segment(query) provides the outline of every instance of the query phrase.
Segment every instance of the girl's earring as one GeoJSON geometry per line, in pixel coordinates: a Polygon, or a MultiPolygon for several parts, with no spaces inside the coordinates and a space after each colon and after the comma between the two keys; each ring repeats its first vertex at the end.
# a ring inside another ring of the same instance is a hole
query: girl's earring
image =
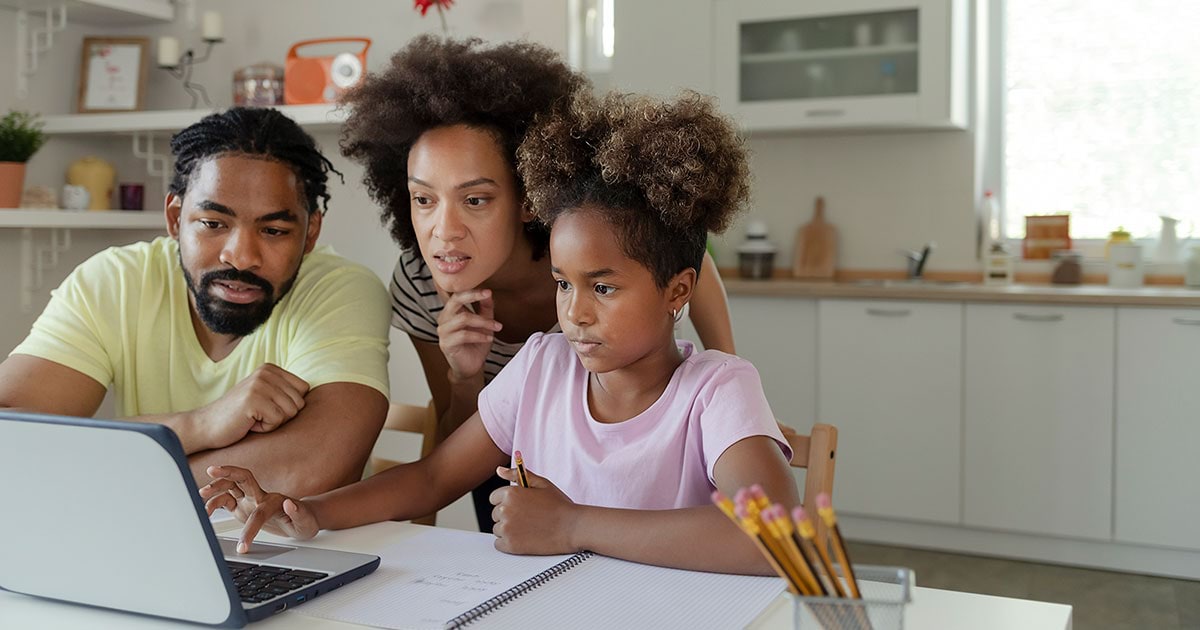
{"type": "Polygon", "coordinates": [[[682,309],[671,309],[671,315],[675,323],[680,323],[683,313],[682,309]]]}

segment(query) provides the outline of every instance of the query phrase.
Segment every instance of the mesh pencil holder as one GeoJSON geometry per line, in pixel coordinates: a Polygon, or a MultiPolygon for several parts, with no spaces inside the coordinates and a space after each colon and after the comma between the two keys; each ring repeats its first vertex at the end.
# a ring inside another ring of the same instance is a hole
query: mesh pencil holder
{"type": "Polygon", "coordinates": [[[904,626],[904,608],[911,600],[911,589],[914,579],[912,570],[907,568],[863,565],[853,565],[862,599],[849,599],[830,597],[793,596],[794,608],[794,629],[799,630],[902,630],[904,626]]]}

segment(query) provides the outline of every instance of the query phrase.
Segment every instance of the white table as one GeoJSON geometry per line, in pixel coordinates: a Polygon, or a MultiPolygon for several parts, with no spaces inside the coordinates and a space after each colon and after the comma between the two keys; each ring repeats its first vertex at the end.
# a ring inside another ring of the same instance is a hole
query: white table
{"type": "MultiPolygon", "coordinates": [[[[1064,605],[916,587],[906,614],[906,628],[912,630],[958,630],[964,628],[979,630],[1071,630],[1072,608],[1064,605]]],[[[0,591],[0,628],[124,629],[135,630],[146,628],[195,628],[199,626],[53,602],[0,591]]],[[[308,545],[372,554],[414,534],[422,527],[406,523],[387,522],[338,532],[323,532],[308,545]]],[[[288,629],[346,629],[363,627],[309,617],[290,610],[252,625],[255,630],[288,629]]],[[[791,627],[791,601],[786,597],[780,597],[750,626],[758,630],[784,630],[791,627]]],[[[281,541],[276,537],[263,535],[263,541],[281,541]]],[[[477,627],[487,628],[486,622],[480,622],[477,627]]]]}

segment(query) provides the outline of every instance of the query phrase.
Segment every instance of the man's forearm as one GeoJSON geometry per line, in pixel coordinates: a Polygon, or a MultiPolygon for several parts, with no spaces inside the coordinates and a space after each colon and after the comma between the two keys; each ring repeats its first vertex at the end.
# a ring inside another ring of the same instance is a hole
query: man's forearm
{"type": "Polygon", "coordinates": [[[348,383],[333,383],[314,388],[306,398],[306,405],[299,415],[280,428],[266,433],[249,433],[243,439],[226,447],[193,453],[188,461],[199,486],[208,483],[207,467],[213,465],[232,465],[250,469],[265,490],[282,493],[298,498],[321,493],[360,479],[366,461],[383,425],[389,403],[383,394],[366,386],[348,383]]]}
{"type": "Polygon", "coordinates": [[[121,418],[125,421],[162,424],[173,431],[179,439],[183,447],[185,454],[190,455],[213,448],[210,436],[197,420],[192,411],[187,411],[178,413],[149,415],[121,418]]]}

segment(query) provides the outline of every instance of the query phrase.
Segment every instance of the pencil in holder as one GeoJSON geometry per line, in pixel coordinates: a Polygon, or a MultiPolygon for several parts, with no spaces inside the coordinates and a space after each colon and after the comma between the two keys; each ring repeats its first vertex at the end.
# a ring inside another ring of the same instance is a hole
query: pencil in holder
{"type": "Polygon", "coordinates": [[[853,568],[861,591],[862,599],[852,599],[832,597],[800,596],[794,595],[794,629],[799,630],[903,630],[905,608],[911,601],[911,590],[914,580],[913,570],[905,568],[854,564],[853,568]]]}

